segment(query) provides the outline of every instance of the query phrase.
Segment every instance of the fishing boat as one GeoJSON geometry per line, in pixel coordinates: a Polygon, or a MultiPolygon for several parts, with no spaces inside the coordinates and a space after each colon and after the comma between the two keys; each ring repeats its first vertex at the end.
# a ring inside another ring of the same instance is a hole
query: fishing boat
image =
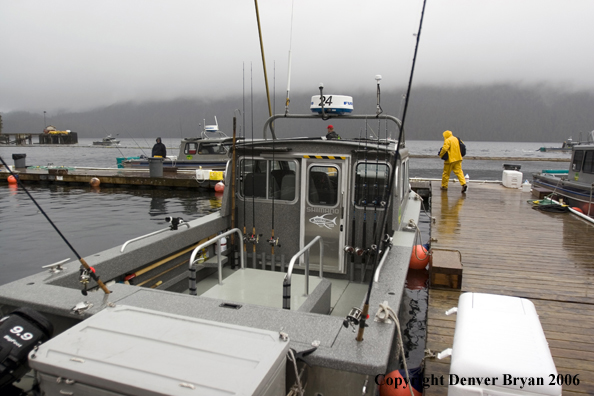
{"type": "Polygon", "coordinates": [[[266,121],[261,139],[232,140],[231,157],[227,159],[221,211],[190,221],[169,217],[169,228],[143,235],[83,259],[49,264],[40,259],[40,273],[0,287],[0,311],[5,318],[0,324],[0,338],[22,346],[11,360],[11,370],[0,371],[0,385],[10,383],[28,362],[44,394],[131,395],[281,395],[292,394],[323,395],[375,395],[378,390],[377,376],[399,367],[404,352],[397,347],[400,334],[397,315],[411,256],[419,231],[417,226],[422,199],[410,188],[408,172],[409,156],[399,118],[383,114],[359,115],[325,110],[323,104],[320,114],[274,115],[266,121]],[[386,135],[370,138],[327,140],[318,136],[320,124],[336,118],[341,118],[354,134],[374,121],[386,135]],[[305,138],[277,138],[283,123],[295,120],[316,123],[305,138]]]}
{"type": "Polygon", "coordinates": [[[571,137],[564,141],[561,147],[540,147],[538,151],[543,152],[549,152],[558,151],[571,152],[574,145],[578,144],[578,142],[574,142],[572,138],[571,137]]]}
{"type": "Polygon", "coordinates": [[[111,134],[109,134],[100,141],[95,141],[94,140],[93,145],[102,146],[115,146],[120,144],[120,141],[116,138],[111,136],[111,134]]]}
{"type": "MultiPolygon", "coordinates": [[[[215,116],[215,125],[205,125],[199,137],[187,137],[182,139],[179,147],[178,156],[167,156],[163,162],[163,167],[176,167],[184,169],[197,169],[201,168],[215,170],[224,170],[229,158],[229,154],[233,139],[225,134],[223,131],[219,130],[218,123],[215,116]]],[[[128,159],[121,162],[123,168],[149,168],[149,160],[145,155],[138,158],[128,159]]]]}
{"type": "Polygon", "coordinates": [[[577,143],[572,145],[572,157],[567,170],[543,170],[542,172],[533,174],[534,186],[547,189],[555,200],[561,200],[568,204],[570,207],[577,208],[583,213],[590,217],[594,216],[594,203],[593,199],[594,187],[594,131],[591,131],[586,141],[577,143]]]}

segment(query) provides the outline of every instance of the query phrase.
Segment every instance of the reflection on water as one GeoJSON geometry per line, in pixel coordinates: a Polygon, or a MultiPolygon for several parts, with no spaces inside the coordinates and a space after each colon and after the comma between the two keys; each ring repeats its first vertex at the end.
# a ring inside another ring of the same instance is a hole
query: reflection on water
{"type": "MultiPolygon", "coordinates": [[[[212,191],[203,192],[175,190],[129,189],[113,187],[67,186],[53,185],[28,185],[27,189],[80,255],[85,257],[122,244],[127,240],[167,227],[165,216],[179,217],[189,221],[219,210],[221,203],[212,191]]],[[[0,274],[0,285],[41,271],[41,266],[53,263],[63,259],[75,257],[28,196],[20,188],[6,185],[0,185],[0,249],[2,253],[2,270],[0,274]]]]}
{"type": "MultiPolygon", "coordinates": [[[[419,270],[409,269],[398,315],[400,320],[406,361],[409,370],[420,366],[423,361],[426,342],[427,312],[428,304],[428,287],[429,273],[428,269],[423,269],[419,270]]],[[[430,206],[425,196],[418,224],[422,237],[422,241],[426,242],[430,240],[431,219],[430,206]]]]}
{"type": "Polygon", "coordinates": [[[405,354],[409,368],[419,367],[423,359],[426,341],[426,326],[427,316],[428,294],[427,284],[428,280],[428,269],[414,270],[410,269],[408,273],[399,314],[403,339],[405,354]]]}

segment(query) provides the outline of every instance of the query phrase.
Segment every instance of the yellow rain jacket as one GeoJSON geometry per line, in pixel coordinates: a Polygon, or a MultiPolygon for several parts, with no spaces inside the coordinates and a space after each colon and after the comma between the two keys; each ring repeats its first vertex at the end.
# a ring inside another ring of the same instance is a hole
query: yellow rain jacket
{"type": "Polygon", "coordinates": [[[448,155],[448,159],[444,162],[449,163],[463,160],[460,150],[460,146],[459,143],[458,138],[454,137],[451,131],[447,130],[447,131],[443,132],[444,140],[444,144],[439,154],[439,157],[442,157],[447,151],[448,155]]]}

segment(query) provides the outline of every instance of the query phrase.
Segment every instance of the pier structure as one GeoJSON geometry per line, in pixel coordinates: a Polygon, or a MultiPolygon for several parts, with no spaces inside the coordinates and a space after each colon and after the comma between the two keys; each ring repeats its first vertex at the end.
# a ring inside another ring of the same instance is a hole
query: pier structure
{"type": "MultiPolygon", "coordinates": [[[[152,178],[150,169],[93,168],[69,167],[28,167],[14,170],[22,182],[46,185],[50,184],[67,185],[90,185],[94,178],[99,180],[96,186],[149,188],[170,189],[214,189],[218,182],[222,182],[224,173],[220,171],[209,171],[209,177],[197,177],[195,170],[181,170],[171,167],[163,167],[162,176],[152,178]]],[[[0,165],[0,183],[6,183],[11,173],[0,165]]]]}
{"type": "MultiPolygon", "coordinates": [[[[429,288],[427,328],[427,354],[431,355],[452,347],[457,315],[445,315],[446,310],[457,306],[459,297],[465,291],[519,297],[530,300],[535,306],[558,374],[579,380],[579,384],[563,384],[563,395],[594,395],[594,270],[594,226],[570,213],[550,213],[533,210],[531,201],[537,199],[530,193],[496,184],[484,184],[470,183],[467,194],[460,194],[459,185],[450,186],[449,191],[441,191],[439,182],[431,182],[432,197],[431,214],[435,219],[431,226],[432,248],[457,250],[461,253],[463,268],[461,290],[429,288]]],[[[424,378],[445,378],[445,384],[431,386],[424,390],[426,396],[447,395],[451,358],[440,359],[428,357],[425,361],[424,378]]]]}

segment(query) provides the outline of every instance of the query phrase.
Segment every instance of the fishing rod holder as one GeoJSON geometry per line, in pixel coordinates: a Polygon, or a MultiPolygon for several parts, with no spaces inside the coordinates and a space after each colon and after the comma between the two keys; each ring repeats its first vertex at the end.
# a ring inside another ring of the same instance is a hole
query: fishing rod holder
{"type": "Polygon", "coordinates": [[[348,315],[346,317],[343,322],[343,327],[347,328],[351,327],[353,332],[356,332],[356,328],[355,328],[359,323],[361,319],[362,312],[360,308],[352,307],[348,315]]]}

